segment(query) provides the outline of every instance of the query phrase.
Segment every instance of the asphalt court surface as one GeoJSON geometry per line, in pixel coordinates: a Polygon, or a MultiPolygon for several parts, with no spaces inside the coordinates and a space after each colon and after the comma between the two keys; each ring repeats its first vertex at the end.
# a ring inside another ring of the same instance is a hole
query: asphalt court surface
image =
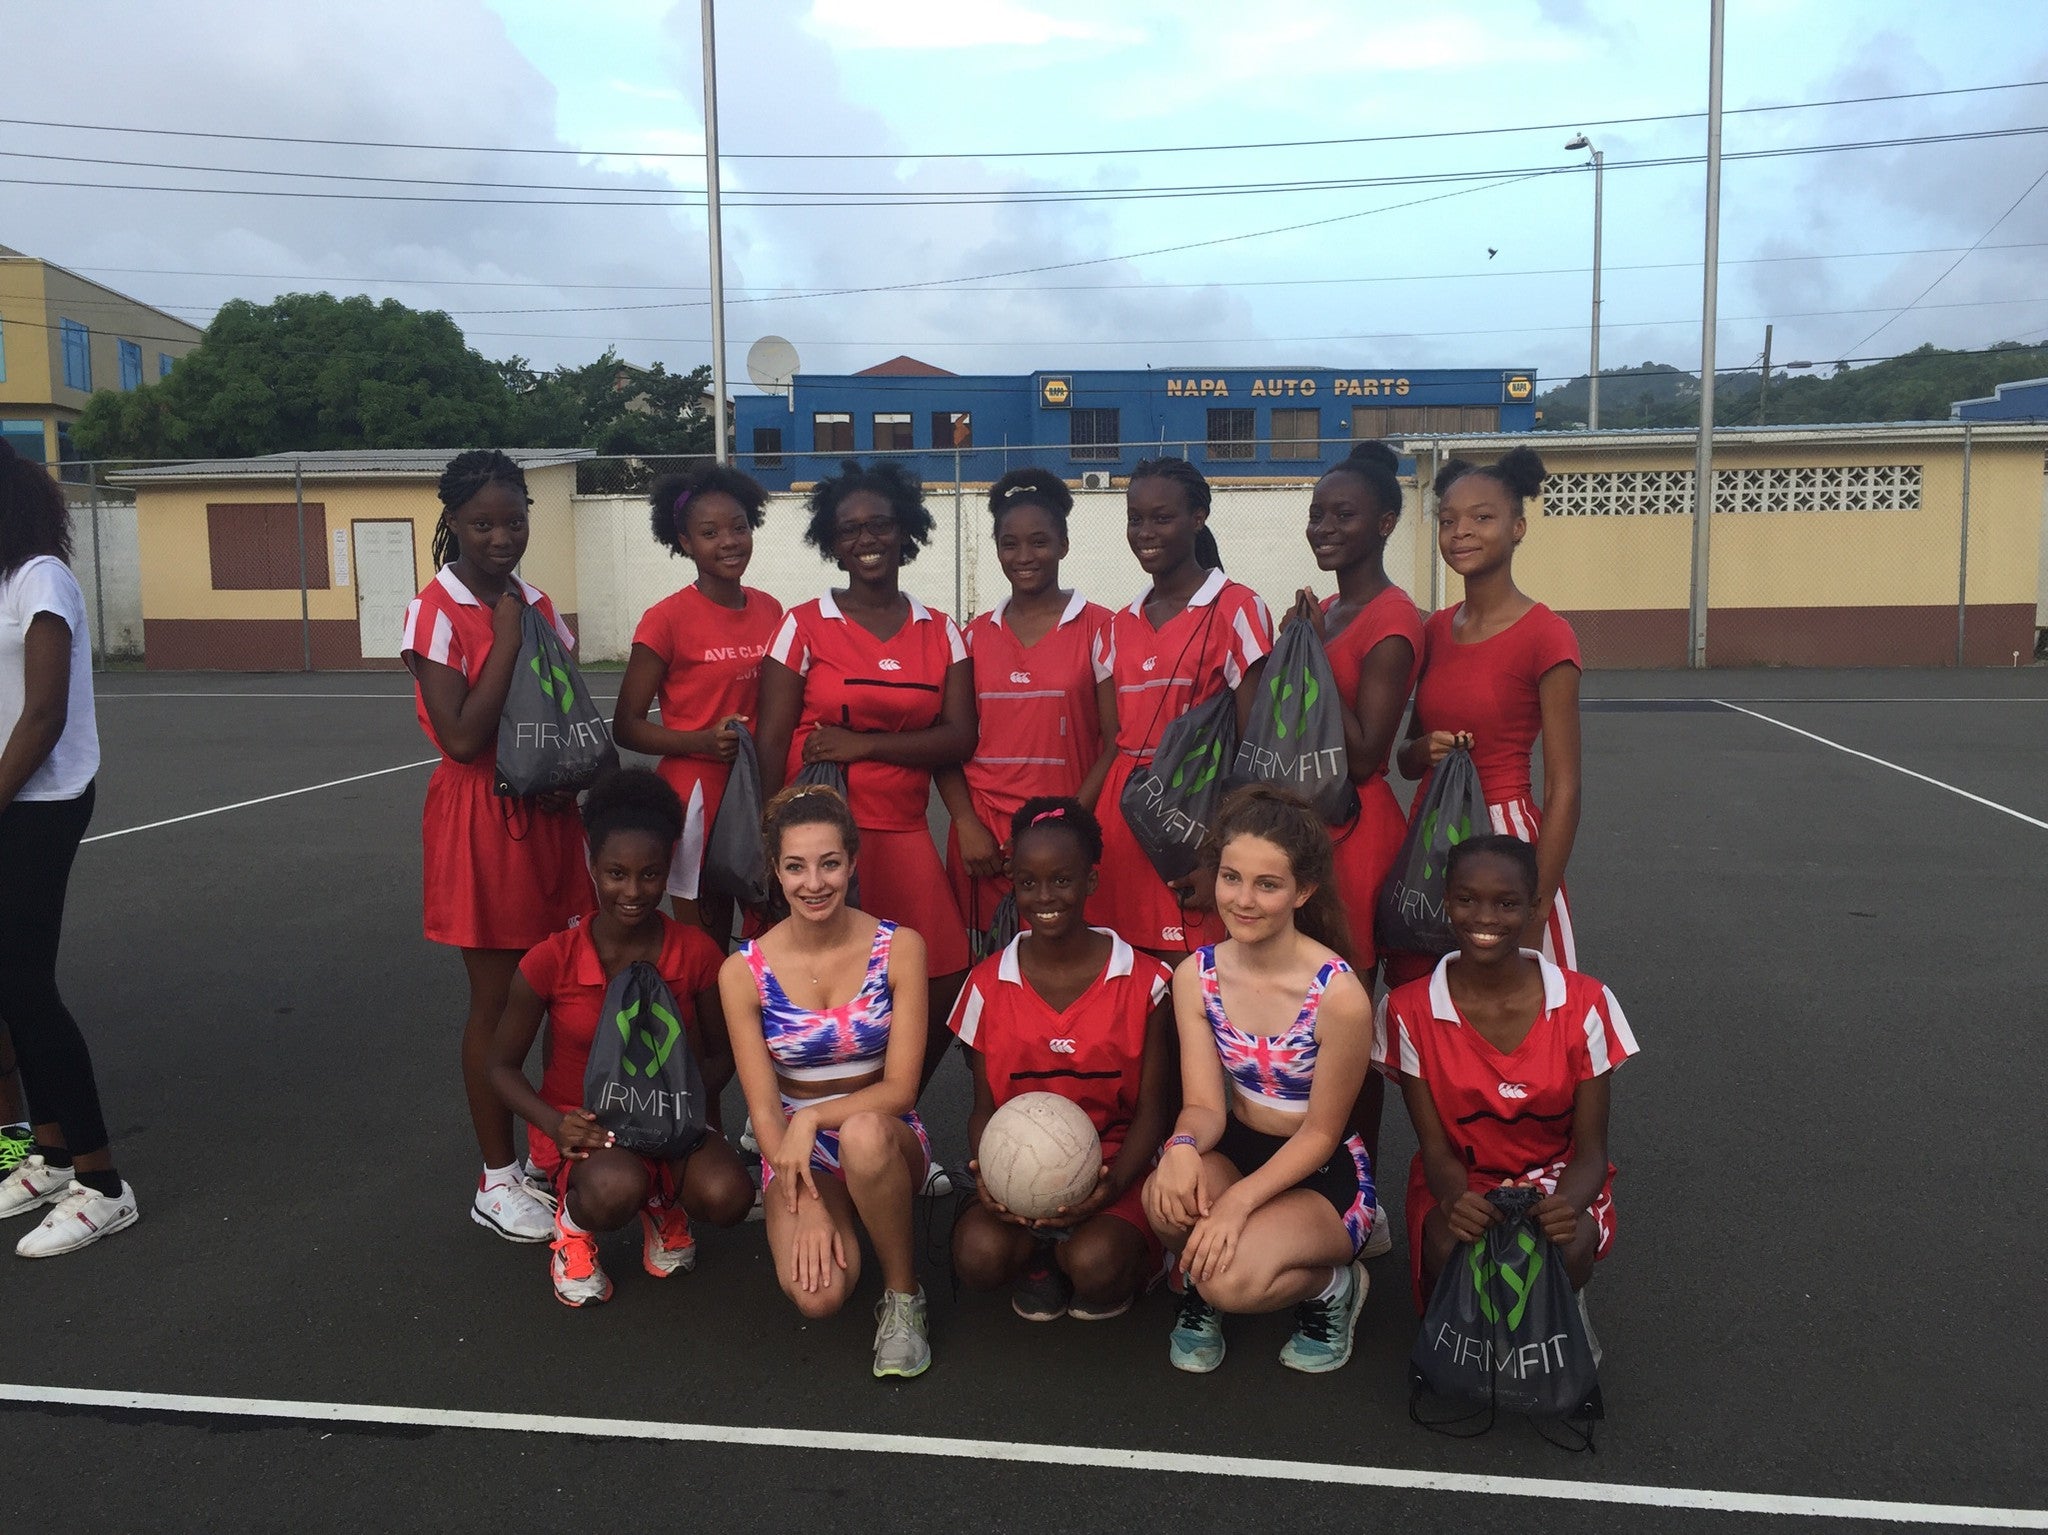
{"type": "MultiPolygon", "coordinates": [[[[1175,1528],[1196,1513],[1253,1527],[1459,1529],[1495,1517],[1524,1530],[1718,1530],[1815,1522],[1687,1508],[1659,1488],[2043,1509],[2043,1379],[2040,1094],[2024,1042],[2044,1019],[2039,904],[2048,830],[1854,755],[1863,752],[2048,823],[2048,672],[1594,673],[1585,684],[1586,813],[1571,871],[1582,966],[1615,988],[1644,1048],[1616,1083],[1617,1247],[1592,1290],[1609,1416],[1594,1457],[1564,1455],[1515,1422],[1471,1443],[1439,1439],[1408,1422],[1404,1363],[1414,1326],[1403,1251],[1377,1262],[1352,1364],[1322,1379],[1278,1367],[1285,1317],[1232,1321],[1223,1369],[1195,1379],[1166,1366],[1164,1297],[1111,1324],[1024,1325],[999,1297],[952,1297],[945,1270],[946,1205],[920,1216],[937,1362],[923,1380],[883,1386],[867,1376],[873,1276],[845,1317],[806,1326],[776,1291],[759,1228],[703,1233],[700,1270],[661,1284],[643,1275],[630,1241],[608,1252],[617,1298],[579,1314],[553,1301],[541,1249],[498,1243],[466,1219],[475,1160],[454,1072],[462,967],[418,936],[419,810],[428,769],[396,772],[89,844],[74,873],[63,966],[67,997],[92,1038],[121,1159],[145,1216],[131,1232],[58,1263],[0,1262],[0,1383],[1015,1442],[1641,1486],[1652,1507],[888,1455],[20,1405],[0,1408],[14,1431],[62,1436],[68,1510],[90,1528],[478,1528],[566,1514],[598,1524],[701,1503],[717,1526],[1175,1528]],[[1721,698],[1844,748],[1714,705],[1721,698]]],[[[402,678],[112,675],[100,678],[104,764],[93,836],[427,758],[402,678]]],[[[922,1106],[942,1157],[962,1155],[966,1075],[950,1061],[922,1106]]],[[[1382,1141],[1382,1183],[1398,1194],[1413,1143],[1397,1105],[1382,1141]]],[[[37,1508],[35,1478],[9,1479],[0,1513],[37,1508]]]]}

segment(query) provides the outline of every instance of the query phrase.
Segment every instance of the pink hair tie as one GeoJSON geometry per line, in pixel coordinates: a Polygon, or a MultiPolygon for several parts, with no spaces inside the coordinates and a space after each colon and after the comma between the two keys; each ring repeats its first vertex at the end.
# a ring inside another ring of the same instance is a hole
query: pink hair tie
{"type": "Polygon", "coordinates": [[[1028,824],[1034,826],[1045,821],[1063,819],[1066,813],[1064,807],[1054,807],[1043,811],[1033,817],[1028,824]]]}

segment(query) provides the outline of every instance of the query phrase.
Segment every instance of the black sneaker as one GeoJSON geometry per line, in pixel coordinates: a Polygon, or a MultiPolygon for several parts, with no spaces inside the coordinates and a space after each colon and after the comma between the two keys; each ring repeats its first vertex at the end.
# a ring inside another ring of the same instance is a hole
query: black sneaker
{"type": "Polygon", "coordinates": [[[1067,1315],[1073,1292],[1071,1283],[1050,1259],[1050,1254],[1042,1249],[1035,1253],[1030,1264],[1016,1282],[1011,1297],[1012,1310],[1022,1319],[1032,1322],[1049,1322],[1067,1315]]]}

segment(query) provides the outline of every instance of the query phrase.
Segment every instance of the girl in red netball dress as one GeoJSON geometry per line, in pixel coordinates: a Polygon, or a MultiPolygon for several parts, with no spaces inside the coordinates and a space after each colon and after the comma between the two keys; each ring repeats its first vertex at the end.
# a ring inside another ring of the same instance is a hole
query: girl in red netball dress
{"type": "Polygon", "coordinates": [[[1120,1315],[1159,1271],[1163,1250],[1143,1210],[1143,1186],[1175,1107],[1170,979],[1166,967],[1106,930],[1087,926],[1082,910],[1102,851],[1097,820],[1074,798],[1039,797],[1026,801],[1012,819],[1011,870],[1025,932],[972,971],[951,1019],[951,1029],[966,1047],[975,1091],[968,1136],[977,1155],[983,1130],[996,1110],[1021,1092],[1057,1092],[1085,1109],[1101,1140],[1103,1163],[1093,1192],[1048,1220],[1027,1221],[996,1204],[983,1189],[956,1217],[952,1245],[955,1273],[966,1288],[987,1291],[1016,1280],[1011,1307],[1027,1321],[1101,1320],[1120,1315]]]}
{"type": "Polygon", "coordinates": [[[989,494],[998,557],[1011,589],[1009,595],[965,626],[964,637],[972,660],[978,719],[978,744],[972,758],[959,769],[942,769],[936,779],[952,820],[946,868],[970,929],[986,929],[1008,884],[1002,839],[1023,801],[1038,796],[1067,796],[1093,807],[1114,756],[1115,690],[1094,660],[1111,617],[1108,610],[1059,585],[1060,563],[1069,552],[1067,525],[1073,497],[1060,477],[1042,468],[1013,469],[996,482],[989,494]]]}
{"type": "Polygon", "coordinates": [[[1236,692],[1239,727],[1244,724],[1274,634],[1266,604],[1250,588],[1226,578],[1208,522],[1211,491],[1205,478],[1185,460],[1164,458],[1139,462],[1127,486],[1127,542],[1152,583],[1131,605],[1114,613],[1099,665],[1110,674],[1115,690],[1117,751],[1100,796],[1105,848],[1098,888],[1088,907],[1090,922],[1114,929],[1134,946],[1168,961],[1222,936],[1206,870],[1169,888],[1132,836],[1120,809],[1120,795],[1135,770],[1149,763],[1168,724],[1228,686],[1236,692]]]}
{"type": "MultiPolygon", "coordinates": [[[[1427,772],[1456,745],[1470,748],[1495,831],[1519,837],[1537,848],[1538,880],[1524,941],[1567,970],[1576,966],[1575,939],[1563,881],[1580,817],[1580,651],[1567,621],[1515,587],[1513,554],[1526,532],[1525,501],[1541,491],[1546,471],[1538,454],[1517,447],[1492,466],[1453,459],[1436,476],[1439,548],[1447,564],[1465,583],[1464,601],[1432,615],[1424,626],[1422,665],[1409,730],[1398,759],[1405,777],[1422,778],[1413,806],[1424,803],[1427,772]],[[1540,811],[1530,790],[1532,753],[1541,735],[1545,786],[1540,811]]],[[[1430,972],[1433,956],[1387,956],[1387,985],[1397,985],[1430,972]]]]}
{"type": "Polygon", "coordinates": [[[1311,589],[1302,590],[1304,605],[1290,621],[1311,621],[1323,638],[1343,708],[1349,771],[1359,797],[1359,814],[1349,827],[1333,828],[1337,887],[1350,921],[1355,969],[1368,978],[1378,961],[1371,936],[1376,900],[1404,838],[1405,820],[1387,780],[1388,760],[1420,667],[1423,623],[1412,599],[1385,574],[1384,550],[1402,512],[1396,454],[1380,442],[1365,442],[1319,480],[1310,503],[1307,537],[1320,569],[1337,574],[1338,592],[1318,605],[1311,589]]]}
{"type": "Polygon", "coordinates": [[[521,955],[589,907],[592,895],[581,828],[571,794],[514,802],[494,794],[498,724],[517,661],[522,608],[534,606],[572,649],[575,641],[546,596],[515,573],[527,545],[529,499],[520,467],[501,452],[478,450],[453,458],[437,486],[443,510],[432,547],[439,573],[407,610],[401,651],[416,680],[417,718],[442,757],[429,782],[423,815],[425,937],[462,950],[471,997],[461,1047],[464,1083],[484,1166],[471,1210],[473,1220],[511,1241],[541,1242],[553,1234],[553,1212],[525,1183],[515,1157],[510,1114],[490,1081],[491,1041],[521,955]]]}
{"type": "MultiPolygon", "coordinates": [[[[894,462],[867,466],[848,460],[839,475],[821,480],[810,494],[806,540],[845,571],[848,585],[790,609],[773,639],[762,673],[759,744],[764,793],[771,797],[806,764],[831,761],[846,767],[850,806],[862,840],[860,885],[863,910],[921,934],[927,949],[929,1017],[946,1016],[971,960],[964,923],[929,830],[927,814],[933,770],[965,762],[975,747],[972,674],[963,638],[952,620],[899,589],[900,572],[928,542],[935,526],[916,477],[894,462]]],[[[948,1034],[940,1028],[926,1048],[926,1081],[943,1053],[948,1034]]]]}
{"type": "Polygon", "coordinates": [[[698,898],[705,843],[739,745],[733,725],[756,723],[761,662],[782,618],[782,605],[773,596],[740,584],[753,553],[753,535],[764,519],[767,492],[748,475],[727,466],[711,464],[656,480],[650,495],[654,538],[674,554],[689,558],[697,567],[697,579],[647,610],[636,630],[614,717],[614,737],[621,747],[659,758],[656,769],[682,800],[685,821],[667,887],[680,920],[705,926],[721,939],[731,936],[731,910],[701,911],[698,898]],[[661,723],[649,721],[649,708],[658,698],[661,723]]]}
{"type": "Polygon", "coordinates": [[[754,1187],[734,1151],[714,1130],[678,1159],[655,1161],[618,1148],[585,1106],[585,1074],[610,980],[639,960],[653,965],[680,1005],[687,1049],[697,1056],[707,1097],[713,1103],[733,1072],[717,981],[723,953],[700,928],[671,921],[659,911],[676,843],[683,830],[683,806],[671,788],[648,770],[626,768],[590,790],[584,808],[596,894],[596,912],[538,945],[522,959],[494,1039],[492,1080],[507,1108],[529,1121],[532,1159],[558,1192],[550,1273],[558,1300],[576,1308],[610,1299],[613,1287],[598,1257],[597,1236],[641,1221],[643,1268],[655,1279],[693,1270],[697,1258],[690,1219],[728,1227],[746,1219],[754,1187]],[[544,1038],[542,1079],[537,1091],[523,1069],[537,1035],[544,1038]]]}
{"type": "Polygon", "coordinates": [[[1496,834],[1462,842],[1448,858],[1446,913],[1460,945],[1428,974],[1387,994],[1375,1020],[1373,1062],[1400,1086],[1418,1137],[1405,1206],[1417,1312],[1459,1244],[1472,1242],[1502,1217],[1484,1195],[1500,1185],[1534,1186],[1545,1196],[1531,1214],[1561,1251],[1573,1289],[1582,1291],[1614,1239],[1613,1166],[1608,1159],[1610,1073],[1639,1048],[1612,990],[1523,946],[1540,855],[1517,836],[1496,834]]]}

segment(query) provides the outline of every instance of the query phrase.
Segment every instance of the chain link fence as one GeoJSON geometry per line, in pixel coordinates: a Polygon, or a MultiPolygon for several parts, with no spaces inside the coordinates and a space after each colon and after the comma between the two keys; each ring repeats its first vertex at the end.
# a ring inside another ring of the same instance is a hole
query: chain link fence
{"type": "MultiPolygon", "coordinates": [[[[2006,664],[2035,649],[2042,564],[2043,467],[2040,444],[1927,442],[1810,431],[1797,440],[1736,433],[1718,450],[1708,633],[1711,664],[2006,664]]],[[[310,670],[396,667],[405,605],[434,573],[435,481],[449,454],[400,451],[180,463],[73,463],[62,466],[97,663],[155,669],[310,670]]],[[[1304,540],[1314,481],[1351,446],[1327,441],[1299,471],[1233,478],[1206,442],[1115,446],[1119,462],[1096,470],[1055,448],[859,455],[903,458],[922,478],[936,531],[902,578],[919,599],[961,617],[985,610],[1005,592],[987,507],[988,488],[1009,468],[1042,463],[1065,476],[1076,497],[1062,582],[1109,606],[1131,600],[1144,581],[1124,541],[1124,491],[1134,456],[1188,456],[1212,478],[1211,523],[1227,570],[1283,611],[1304,584],[1329,594],[1304,540]]],[[[1692,530],[1690,436],[1655,433],[1621,453],[1610,439],[1558,433],[1537,443],[1553,473],[1517,558],[1517,583],[1572,619],[1591,666],[1685,666],[1692,530]]],[[[657,476],[690,460],[603,458],[573,451],[520,453],[534,505],[524,576],[551,594],[577,630],[586,662],[623,662],[641,613],[693,575],[651,537],[647,490],[657,476]]],[[[747,580],[791,605],[834,583],[838,572],[803,540],[807,489],[837,469],[842,455],[780,453],[772,464],[738,460],[773,488],[747,580]]],[[[1427,611],[1459,600],[1459,583],[1436,554],[1430,481],[1448,457],[1496,458],[1513,439],[1411,438],[1404,445],[1404,514],[1386,550],[1387,573],[1427,611]]]]}

